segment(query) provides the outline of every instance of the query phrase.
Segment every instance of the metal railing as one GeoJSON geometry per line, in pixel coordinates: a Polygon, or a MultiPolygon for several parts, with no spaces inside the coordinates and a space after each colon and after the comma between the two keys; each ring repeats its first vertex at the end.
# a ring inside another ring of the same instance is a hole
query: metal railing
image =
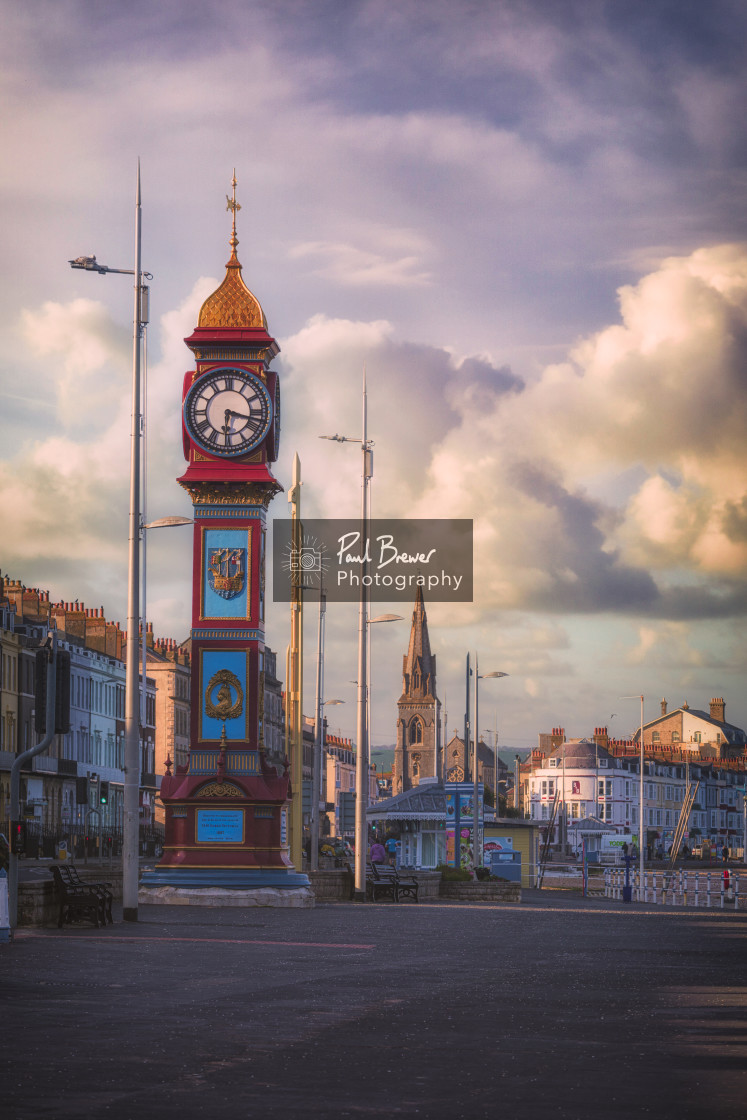
{"type": "MultiPolygon", "coordinates": [[[[642,885],[637,871],[631,871],[630,882],[634,901],[657,904],[701,908],[740,909],[740,878],[736,873],[727,868],[722,872],[695,872],[682,868],[672,872],[648,870],[644,872],[642,885]]],[[[621,868],[607,868],[604,872],[604,893],[606,898],[622,900],[622,891],[625,884],[625,871],[621,868]]]]}

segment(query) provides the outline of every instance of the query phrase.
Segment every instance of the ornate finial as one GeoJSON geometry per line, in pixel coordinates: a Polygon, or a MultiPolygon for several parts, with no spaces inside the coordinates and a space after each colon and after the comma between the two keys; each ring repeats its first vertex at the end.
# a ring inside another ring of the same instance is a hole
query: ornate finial
{"type": "Polygon", "coordinates": [[[220,749],[217,761],[216,771],[219,782],[223,781],[225,773],[227,741],[225,723],[224,719],[220,742],[220,749]]]}
{"type": "Polygon", "coordinates": [[[239,242],[236,233],[236,212],[242,208],[236,199],[237,181],[234,170],[232,181],[232,196],[226,195],[226,209],[232,211],[231,254],[226,266],[226,275],[220,287],[206,299],[201,308],[198,319],[198,328],[258,329],[267,330],[267,323],[259,302],[246,286],[241,275],[241,266],[236,251],[239,242]]]}
{"type": "Polygon", "coordinates": [[[226,209],[232,211],[232,233],[230,243],[232,250],[232,257],[236,257],[236,249],[238,242],[236,231],[236,212],[241,209],[241,205],[236,201],[236,191],[237,181],[234,167],[232,181],[232,197],[226,196],[227,204],[226,209]]]}
{"type": "Polygon", "coordinates": [[[170,754],[168,754],[165,763],[165,768],[166,776],[171,776],[171,772],[173,764],[170,754]]]}

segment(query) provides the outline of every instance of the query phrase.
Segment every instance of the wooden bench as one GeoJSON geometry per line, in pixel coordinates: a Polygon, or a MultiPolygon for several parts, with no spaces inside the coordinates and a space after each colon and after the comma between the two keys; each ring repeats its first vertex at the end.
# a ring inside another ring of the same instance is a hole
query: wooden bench
{"type": "Polygon", "coordinates": [[[372,887],[372,900],[376,901],[376,890],[390,890],[394,902],[399,902],[401,896],[409,896],[418,902],[418,884],[417,880],[400,876],[394,867],[379,863],[368,863],[368,869],[369,881],[372,887]]]}
{"type": "Polygon", "coordinates": [[[60,866],[52,865],[49,870],[53,877],[60,904],[58,920],[58,928],[62,928],[64,924],[69,924],[73,921],[88,918],[93,922],[96,929],[107,920],[102,917],[102,899],[87,885],[83,887],[72,884],[64,878],[60,866]]]}

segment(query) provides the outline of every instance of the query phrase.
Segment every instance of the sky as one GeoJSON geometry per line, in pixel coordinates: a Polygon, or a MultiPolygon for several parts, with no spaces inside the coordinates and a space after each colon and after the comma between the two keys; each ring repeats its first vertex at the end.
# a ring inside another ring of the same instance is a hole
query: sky
{"type": "MultiPolygon", "coordinates": [[[[0,0],[4,30],[0,45],[3,241],[0,449],[0,568],[5,574],[126,621],[132,291],[128,277],[71,271],[68,260],[92,252],[109,267],[132,268],[136,165],[141,160],[143,267],[152,273],[147,378],[147,518],[191,512],[181,487],[181,387],[199,306],[223,278],[231,226],[224,202],[237,169],[239,260],[280,347],[283,425],[277,478],[288,490],[294,453],[301,457],[305,516],[356,516],[361,456],[318,435],[359,432],[361,375],[368,371],[370,436],[376,441],[372,512],[379,517],[473,517],[476,597],[471,605],[426,604],[449,733],[463,725],[465,654],[478,653],[480,672],[507,673],[480,686],[480,725],[508,748],[529,749],[553,726],[580,737],[603,725],[620,738],[637,728],[641,693],[647,719],[659,714],[659,701],[707,709],[710,698],[725,696],[727,720],[747,728],[745,611],[747,606],[747,250],[745,105],[747,10],[741,0],[269,0],[134,0],[126,6],[79,0],[0,0]]],[[[191,529],[149,532],[147,610],[157,635],[184,640],[190,625],[191,529]]],[[[337,603],[328,610],[324,696],[346,701],[327,710],[332,730],[355,735],[356,607],[337,603]]],[[[410,611],[372,632],[372,742],[393,743],[410,611]]],[[[270,607],[266,640],[283,661],[289,634],[288,608],[270,607]]],[[[306,616],[305,709],[312,714],[317,620],[306,616]]],[[[270,516],[288,516],[287,494],[280,494],[270,516]]]]}

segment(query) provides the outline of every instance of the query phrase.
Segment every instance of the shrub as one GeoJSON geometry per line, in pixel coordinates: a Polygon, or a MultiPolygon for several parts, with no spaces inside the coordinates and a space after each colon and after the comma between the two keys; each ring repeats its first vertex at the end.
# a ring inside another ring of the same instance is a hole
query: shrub
{"type": "Polygon", "coordinates": [[[440,864],[434,869],[441,873],[443,881],[450,882],[470,881],[472,878],[470,871],[461,867],[457,868],[444,864],[440,864]]]}

